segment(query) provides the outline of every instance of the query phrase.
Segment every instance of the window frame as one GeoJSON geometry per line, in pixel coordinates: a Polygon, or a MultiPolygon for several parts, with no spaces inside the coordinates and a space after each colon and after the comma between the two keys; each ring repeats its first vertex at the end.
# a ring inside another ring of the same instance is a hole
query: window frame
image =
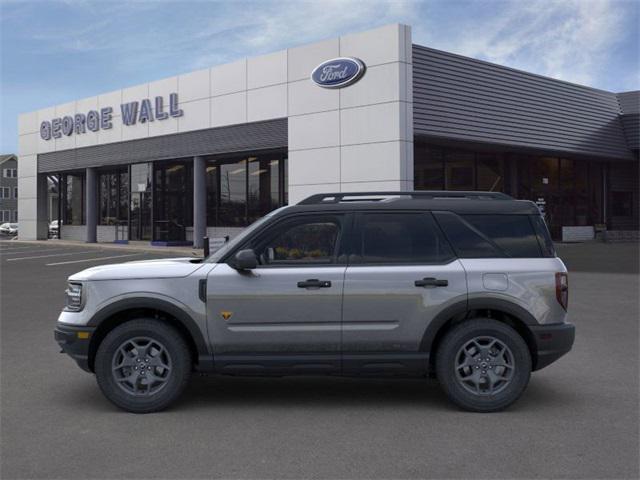
{"type": "Polygon", "coordinates": [[[379,210],[375,210],[359,211],[354,213],[354,219],[349,242],[347,258],[348,260],[348,266],[395,266],[399,267],[414,266],[442,266],[447,265],[458,260],[457,253],[444,233],[430,210],[421,209],[417,210],[404,209],[400,210],[379,210]],[[391,215],[409,214],[422,215],[431,218],[432,222],[441,241],[448,245],[451,253],[451,257],[445,260],[438,262],[419,262],[415,261],[397,262],[364,262],[357,259],[362,257],[362,253],[357,245],[358,241],[361,239],[363,222],[363,218],[367,215],[380,215],[378,214],[391,215]]]}
{"type": "Polygon", "coordinates": [[[313,212],[303,212],[287,215],[272,222],[268,222],[253,235],[247,239],[219,261],[218,263],[225,263],[231,266],[235,255],[241,250],[258,248],[260,244],[268,241],[279,235],[293,223],[312,217],[322,218],[333,217],[340,220],[340,229],[334,250],[333,262],[328,263],[319,263],[307,262],[285,263],[266,265],[259,264],[256,269],[293,268],[304,268],[317,267],[321,268],[341,266],[347,266],[348,254],[344,251],[348,243],[345,239],[349,239],[353,224],[353,213],[330,211],[315,211],[313,212]]]}

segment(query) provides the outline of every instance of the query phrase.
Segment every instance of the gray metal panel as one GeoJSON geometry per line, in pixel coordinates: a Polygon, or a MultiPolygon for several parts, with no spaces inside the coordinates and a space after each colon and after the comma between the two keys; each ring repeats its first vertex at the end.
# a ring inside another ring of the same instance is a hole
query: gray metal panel
{"type": "Polygon", "coordinates": [[[48,153],[38,154],[38,172],[45,173],[77,169],[179,158],[275,148],[288,148],[287,118],[168,135],[48,153]]]}
{"type": "Polygon", "coordinates": [[[640,150],[640,114],[637,113],[633,114],[627,114],[620,116],[625,136],[627,140],[627,143],[630,149],[636,150],[640,150]]]}
{"type": "Polygon", "coordinates": [[[616,94],[619,102],[622,114],[640,114],[640,91],[630,91],[616,94]]]}
{"type": "Polygon", "coordinates": [[[413,71],[414,131],[416,135],[494,144],[556,152],[615,158],[632,159],[632,154],[627,145],[619,116],[620,112],[617,96],[613,93],[573,84],[413,44],[413,71]]]}

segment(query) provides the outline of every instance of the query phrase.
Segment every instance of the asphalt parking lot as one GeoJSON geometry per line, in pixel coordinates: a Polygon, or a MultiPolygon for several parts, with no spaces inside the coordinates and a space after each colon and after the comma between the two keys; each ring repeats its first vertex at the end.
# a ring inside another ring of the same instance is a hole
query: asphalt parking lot
{"type": "Polygon", "coordinates": [[[285,378],[275,379],[195,377],[181,401],[167,412],[139,416],[119,411],[101,396],[93,376],[80,371],[68,357],[59,354],[51,332],[62,304],[66,276],[93,265],[163,257],[163,254],[0,241],[1,332],[1,478],[510,478],[639,478],[639,376],[638,245],[563,245],[558,250],[570,269],[570,315],[578,330],[573,352],[534,376],[522,399],[508,411],[496,414],[470,414],[452,407],[434,382],[421,380],[374,380],[321,378],[285,378]]]}

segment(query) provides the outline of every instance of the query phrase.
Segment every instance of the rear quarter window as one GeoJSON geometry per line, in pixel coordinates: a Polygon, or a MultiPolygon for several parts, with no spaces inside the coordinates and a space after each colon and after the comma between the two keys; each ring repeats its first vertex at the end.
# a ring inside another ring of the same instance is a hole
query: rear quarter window
{"type": "Polygon", "coordinates": [[[542,254],[536,233],[528,215],[464,215],[463,218],[490,239],[502,250],[510,257],[519,258],[532,258],[541,257],[542,254]]]}
{"type": "Polygon", "coordinates": [[[523,258],[537,258],[545,256],[551,256],[548,251],[548,245],[541,245],[541,238],[537,228],[544,228],[544,224],[540,227],[536,227],[533,217],[529,215],[468,214],[464,215],[459,215],[449,212],[438,212],[435,217],[460,258],[485,258],[500,257],[523,258]]]}

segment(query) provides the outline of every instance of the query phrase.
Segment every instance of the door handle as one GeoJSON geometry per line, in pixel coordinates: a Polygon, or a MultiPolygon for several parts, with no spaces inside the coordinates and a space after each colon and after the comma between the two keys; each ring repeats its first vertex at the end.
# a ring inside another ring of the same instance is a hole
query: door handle
{"type": "Polygon", "coordinates": [[[301,281],[297,283],[298,288],[327,288],[331,287],[331,281],[323,281],[316,279],[309,279],[305,281],[301,281]]]}
{"type": "Polygon", "coordinates": [[[417,287],[444,287],[448,286],[448,280],[444,279],[437,279],[432,277],[428,277],[421,280],[416,280],[413,284],[417,287]]]}

